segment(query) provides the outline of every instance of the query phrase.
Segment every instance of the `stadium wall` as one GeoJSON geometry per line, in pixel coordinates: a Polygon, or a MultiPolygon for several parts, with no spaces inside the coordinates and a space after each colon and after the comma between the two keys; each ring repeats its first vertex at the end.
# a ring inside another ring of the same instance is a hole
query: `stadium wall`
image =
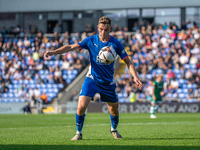
{"type": "MultiPolygon", "coordinates": [[[[158,109],[158,113],[195,113],[200,112],[200,103],[178,103],[174,102],[176,103],[163,103],[162,107],[158,109]]],[[[144,103],[136,102],[134,103],[120,103],[119,106],[119,112],[122,113],[149,113],[151,104],[149,103],[144,103]]],[[[87,111],[90,112],[96,112],[109,113],[109,111],[106,104],[104,103],[90,103],[87,111]]]]}
{"type": "MultiPolygon", "coordinates": [[[[175,102],[173,103],[163,103],[162,108],[161,106],[158,110],[158,113],[200,113],[200,103],[181,103],[175,102]]],[[[134,103],[120,103],[119,106],[119,112],[122,113],[149,113],[151,104],[150,103],[142,102],[136,102],[134,103]]],[[[88,113],[109,113],[109,111],[107,106],[105,103],[97,102],[91,102],[88,107],[87,112],[88,113]]],[[[72,114],[76,113],[77,106],[77,102],[68,102],[65,109],[61,112],[66,113],[72,114]]]]}
{"type": "Polygon", "coordinates": [[[0,11],[1,13],[20,12],[35,12],[62,11],[68,11],[97,10],[114,9],[135,8],[149,8],[170,7],[191,7],[199,5],[199,0],[150,0],[152,1],[144,0],[123,0],[125,1],[117,0],[113,1],[113,0],[65,0],[33,0],[35,1],[27,0],[0,0],[0,11]]]}

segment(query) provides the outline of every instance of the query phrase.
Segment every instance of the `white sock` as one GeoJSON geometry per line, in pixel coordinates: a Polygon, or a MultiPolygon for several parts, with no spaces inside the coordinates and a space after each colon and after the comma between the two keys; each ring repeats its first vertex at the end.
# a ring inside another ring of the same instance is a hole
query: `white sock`
{"type": "Polygon", "coordinates": [[[154,108],[156,107],[152,106],[150,108],[150,113],[153,114],[154,112],[154,108]]]}
{"type": "Polygon", "coordinates": [[[117,130],[111,127],[111,131],[115,131],[117,130]]]}
{"type": "Polygon", "coordinates": [[[77,131],[76,134],[82,134],[82,131],[77,131]]]}

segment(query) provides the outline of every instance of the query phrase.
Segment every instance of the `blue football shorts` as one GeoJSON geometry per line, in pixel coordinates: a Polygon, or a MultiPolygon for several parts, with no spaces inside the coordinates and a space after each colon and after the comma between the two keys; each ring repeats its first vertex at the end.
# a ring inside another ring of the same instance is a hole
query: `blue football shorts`
{"type": "Polygon", "coordinates": [[[118,102],[118,98],[116,90],[116,86],[115,84],[113,85],[101,85],[97,84],[94,80],[89,77],[86,77],[84,82],[79,96],[86,96],[91,97],[93,98],[96,93],[99,93],[101,98],[100,97],[100,101],[105,102],[118,102]]]}

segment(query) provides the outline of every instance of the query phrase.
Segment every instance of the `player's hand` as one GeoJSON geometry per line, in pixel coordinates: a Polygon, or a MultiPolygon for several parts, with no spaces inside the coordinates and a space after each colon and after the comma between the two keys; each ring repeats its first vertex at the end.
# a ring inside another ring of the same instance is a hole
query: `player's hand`
{"type": "Polygon", "coordinates": [[[138,86],[139,89],[142,89],[142,85],[143,87],[142,83],[138,77],[134,77],[134,81],[138,86]]]}
{"type": "Polygon", "coordinates": [[[153,95],[153,100],[156,101],[156,97],[157,96],[153,95]]]}
{"type": "Polygon", "coordinates": [[[44,54],[44,59],[46,60],[50,60],[51,58],[55,53],[54,51],[46,51],[44,54]]]}
{"type": "Polygon", "coordinates": [[[161,96],[164,96],[164,92],[162,90],[160,93],[161,96]]]}

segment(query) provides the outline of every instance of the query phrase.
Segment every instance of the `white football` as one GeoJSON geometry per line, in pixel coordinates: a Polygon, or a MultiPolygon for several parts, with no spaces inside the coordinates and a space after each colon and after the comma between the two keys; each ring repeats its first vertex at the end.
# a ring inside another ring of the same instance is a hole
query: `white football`
{"type": "Polygon", "coordinates": [[[110,64],[115,61],[116,56],[116,52],[115,51],[112,47],[106,46],[107,47],[103,47],[100,51],[99,54],[99,58],[102,63],[106,64],[110,64]]]}

